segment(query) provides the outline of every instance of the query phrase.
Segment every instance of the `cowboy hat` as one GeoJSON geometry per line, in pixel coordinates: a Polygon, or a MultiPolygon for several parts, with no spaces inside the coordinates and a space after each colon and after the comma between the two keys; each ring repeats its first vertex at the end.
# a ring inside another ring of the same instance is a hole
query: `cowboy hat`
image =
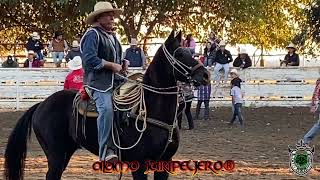
{"type": "Polygon", "coordinates": [[[239,75],[237,69],[232,69],[230,72],[231,75],[232,73],[237,75],[238,76],[239,75]]]}
{"type": "Polygon", "coordinates": [[[137,45],[137,39],[133,38],[132,37],[130,44],[130,46],[135,45],[137,45]]]}
{"type": "Polygon", "coordinates": [[[221,42],[220,40],[219,46],[226,46],[226,43],[223,39],[221,42]]]}
{"type": "Polygon", "coordinates": [[[239,54],[248,54],[245,48],[241,48],[239,54]]]}
{"type": "Polygon", "coordinates": [[[72,43],[72,47],[76,48],[79,47],[79,42],[76,40],[75,39],[72,43]]]}
{"type": "Polygon", "coordinates": [[[33,50],[29,50],[28,53],[28,55],[31,54],[35,55],[35,52],[33,50]]]}
{"type": "Polygon", "coordinates": [[[82,60],[80,56],[75,56],[72,60],[67,63],[69,64],[67,64],[69,69],[73,70],[77,70],[82,68],[82,60]]]}
{"type": "Polygon", "coordinates": [[[32,37],[35,39],[40,39],[40,34],[39,36],[38,32],[34,32],[31,34],[31,38],[32,37]]]}
{"type": "Polygon", "coordinates": [[[87,24],[93,24],[95,22],[95,18],[99,15],[106,12],[113,12],[115,13],[115,17],[119,17],[120,15],[123,11],[122,9],[113,8],[112,4],[109,2],[97,2],[94,7],[94,11],[89,14],[85,21],[86,21],[87,24]]]}
{"type": "Polygon", "coordinates": [[[291,43],[286,47],[288,48],[292,48],[296,49],[295,45],[292,43],[291,43]]]}

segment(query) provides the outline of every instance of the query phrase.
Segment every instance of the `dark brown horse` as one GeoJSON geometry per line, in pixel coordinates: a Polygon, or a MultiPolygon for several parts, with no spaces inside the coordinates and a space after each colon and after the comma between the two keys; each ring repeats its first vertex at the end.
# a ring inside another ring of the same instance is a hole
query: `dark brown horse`
{"type": "MultiPolygon", "coordinates": [[[[60,179],[71,157],[78,148],[83,147],[98,156],[97,123],[95,119],[88,119],[86,122],[86,138],[84,142],[80,143],[74,140],[74,134],[70,134],[70,129],[75,123],[73,115],[73,101],[77,92],[67,91],[59,91],[50,96],[46,100],[31,107],[25,113],[19,120],[9,138],[5,154],[5,179],[15,180],[23,178],[24,166],[27,149],[27,140],[30,135],[32,126],[39,142],[48,160],[48,171],[46,175],[46,179],[53,180],[60,179]]],[[[143,83],[153,87],[162,88],[177,86],[177,80],[185,82],[192,82],[196,85],[207,84],[209,78],[207,70],[203,66],[199,66],[198,62],[192,58],[191,53],[186,49],[180,47],[181,37],[181,31],[175,38],[173,30],[169,37],[158,51],[144,76],[143,83]]],[[[179,144],[179,133],[177,128],[174,129],[172,141],[166,146],[169,137],[168,130],[149,123],[138,145],[129,150],[122,150],[121,153],[123,161],[137,161],[143,164],[147,160],[156,160],[167,161],[171,160],[178,148],[179,144]]],[[[177,104],[177,95],[168,94],[166,95],[145,90],[146,107],[149,117],[170,125],[174,122],[177,104]]],[[[129,125],[122,127],[122,133],[119,138],[122,146],[130,146],[136,142],[140,134],[136,129],[132,118],[129,125]]],[[[148,175],[144,174],[145,166],[140,166],[139,170],[132,173],[133,179],[138,180],[146,180],[148,175]]],[[[167,172],[154,172],[154,179],[167,179],[169,175],[167,172]]],[[[175,87],[174,91],[178,91],[175,87]]]]}

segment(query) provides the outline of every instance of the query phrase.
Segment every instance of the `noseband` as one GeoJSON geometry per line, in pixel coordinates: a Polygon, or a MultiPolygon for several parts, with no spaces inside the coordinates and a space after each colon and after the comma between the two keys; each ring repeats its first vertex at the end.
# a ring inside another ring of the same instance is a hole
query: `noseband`
{"type": "Polygon", "coordinates": [[[182,75],[188,79],[190,82],[191,80],[191,78],[195,71],[201,67],[203,67],[204,66],[200,63],[198,61],[196,65],[192,67],[188,66],[185,64],[181,62],[175,58],[175,54],[178,50],[183,49],[182,47],[178,47],[173,53],[173,55],[171,55],[165,46],[165,44],[163,44],[162,47],[162,49],[165,55],[167,60],[168,60],[172,67],[182,75]]]}

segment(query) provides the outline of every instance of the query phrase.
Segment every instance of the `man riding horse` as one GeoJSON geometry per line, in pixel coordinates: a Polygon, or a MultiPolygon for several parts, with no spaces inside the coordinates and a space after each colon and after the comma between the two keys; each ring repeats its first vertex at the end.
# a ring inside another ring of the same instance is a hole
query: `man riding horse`
{"type": "Polygon", "coordinates": [[[84,75],[84,85],[90,89],[97,108],[97,110],[99,115],[97,120],[99,151],[99,160],[104,161],[117,160],[116,149],[110,136],[111,128],[114,116],[112,98],[113,89],[121,83],[122,79],[115,74],[127,70],[127,62],[123,60],[124,66],[121,65],[122,61],[121,60],[122,50],[121,45],[112,31],[114,27],[114,19],[119,16],[122,11],[121,9],[116,9],[112,7],[111,3],[107,2],[98,2],[94,7],[94,11],[89,14],[86,20],[86,23],[92,25],[86,32],[81,41],[81,49],[83,57],[84,75]]]}

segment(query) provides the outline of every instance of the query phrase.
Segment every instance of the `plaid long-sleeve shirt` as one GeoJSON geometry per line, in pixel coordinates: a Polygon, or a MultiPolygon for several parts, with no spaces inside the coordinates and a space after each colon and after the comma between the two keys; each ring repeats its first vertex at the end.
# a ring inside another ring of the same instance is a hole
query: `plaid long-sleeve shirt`
{"type": "Polygon", "coordinates": [[[211,90],[211,84],[210,84],[206,86],[202,85],[198,87],[198,92],[197,96],[199,101],[201,101],[210,100],[211,90]]]}

